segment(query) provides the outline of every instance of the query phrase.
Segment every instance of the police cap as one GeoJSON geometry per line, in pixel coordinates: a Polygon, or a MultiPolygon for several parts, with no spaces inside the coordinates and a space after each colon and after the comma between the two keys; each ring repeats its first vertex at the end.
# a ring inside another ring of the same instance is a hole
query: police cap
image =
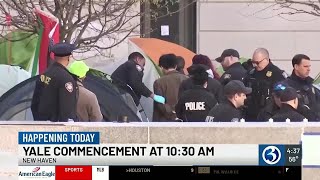
{"type": "Polygon", "coordinates": [[[295,99],[298,98],[298,95],[295,89],[291,87],[286,87],[280,94],[280,101],[283,102],[287,102],[295,99]]]}
{"type": "Polygon", "coordinates": [[[72,53],[76,48],[74,44],[64,43],[58,43],[53,46],[52,51],[53,52],[55,56],[61,57],[70,56],[72,53]]]}
{"type": "Polygon", "coordinates": [[[281,94],[288,86],[288,85],[282,82],[279,82],[275,84],[273,88],[273,95],[274,95],[279,98],[281,94]]]}
{"type": "Polygon", "coordinates": [[[233,95],[239,93],[250,94],[252,92],[252,88],[246,87],[245,86],[242,81],[236,80],[232,80],[224,86],[224,93],[227,95],[233,95]]]}
{"type": "Polygon", "coordinates": [[[216,61],[220,63],[224,60],[225,57],[233,56],[234,57],[240,58],[240,56],[237,50],[233,49],[227,49],[223,51],[220,57],[216,58],[216,61]]]}

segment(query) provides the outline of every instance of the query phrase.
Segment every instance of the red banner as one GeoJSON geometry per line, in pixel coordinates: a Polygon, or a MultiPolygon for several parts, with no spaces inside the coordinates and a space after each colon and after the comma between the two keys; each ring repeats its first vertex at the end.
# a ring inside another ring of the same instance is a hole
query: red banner
{"type": "MultiPolygon", "coordinates": [[[[48,52],[51,37],[54,43],[54,44],[59,42],[59,23],[58,19],[51,14],[47,12],[43,11],[39,9],[36,9],[35,12],[36,14],[40,19],[43,26],[43,33],[41,38],[41,42],[39,56],[39,72],[40,74],[44,72],[47,69],[48,52]]],[[[50,54],[50,56],[53,60],[53,54],[50,54]]]]}

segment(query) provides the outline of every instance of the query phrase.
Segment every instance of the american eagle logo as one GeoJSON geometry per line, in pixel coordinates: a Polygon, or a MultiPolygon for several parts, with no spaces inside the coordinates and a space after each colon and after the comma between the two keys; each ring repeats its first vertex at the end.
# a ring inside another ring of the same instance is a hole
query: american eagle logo
{"type": "Polygon", "coordinates": [[[32,172],[38,172],[40,169],[40,167],[35,167],[32,172]]]}

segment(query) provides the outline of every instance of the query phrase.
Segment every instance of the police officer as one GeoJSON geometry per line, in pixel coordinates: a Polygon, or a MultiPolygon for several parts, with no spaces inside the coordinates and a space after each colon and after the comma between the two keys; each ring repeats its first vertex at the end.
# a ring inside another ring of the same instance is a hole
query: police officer
{"type": "Polygon", "coordinates": [[[254,67],[252,63],[252,59],[248,59],[248,60],[242,63],[243,68],[247,71],[247,72],[252,70],[253,68],[254,70],[254,67]]]}
{"type": "Polygon", "coordinates": [[[49,120],[55,122],[62,121],[60,122],[65,122],[71,119],[76,120],[76,113],[77,91],[77,87],[76,82],[74,78],[69,72],[66,68],[68,66],[71,54],[75,47],[74,45],[65,43],[59,43],[54,45],[52,51],[55,56],[55,62],[48,68],[44,74],[40,75],[38,80],[37,80],[32,102],[32,107],[31,107],[33,114],[35,120],[49,120]]]}
{"type": "Polygon", "coordinates": [[[286,88],[283,84],[283,83],[280,82],[275,84],[272,94],[272,98],[271,100],[272,102],[267,104],[259,113],[257,119],[259,121],[270,121],[268,120],[273,117],[280,108],[281,106],[280,95],[281,91],[282,91],[286,88]]]}
{"type": "Polygon", "coordinates": [[[307,56],[303,54],[298,54],[293,57],[292,61],[293,71],[290,77],[289,77],[283,82],[285,83],[297,90],[299,102],[299,106],[298,108],[299,112],[303,114],[310,121],[319,121],[320,119],[320,91],[312,85],[314,80],[309,75],[311,68],[310,62],[310,58],[307,56]]]}
{"type": "Polygon", "coordinates": [[[138,106],[140,101],[141,96],[149,97],[153,99],[157,102],[160,103],[164,104],[165,102],[165,98],[161,96],[153,94],[145,85],[142,81],[143,76],[143,72],[145,64],[145,59],[143,55],[138,52],[134,52],[129,55],[128,60],[128,61],[121,65],[112,73],[111,77],[115,83],[122,87],[123,88],[129,93],[130,93],[136,105],[138,106]]]}
{"type": "Polygon", "coordinates": [[[220,57],[216,58],[216,61],[220,63],[225,71],[223,75],[221,76],[220,81],[223,86],[227,84],[229,81],[234,80],[238,80],[243,81],[244,77],[245,77],[247,72],[244,68],[239,61],[240,56],[238,52],[239,51],[237,51],[233,49],[227,49],[223,51],[220,57]]]}
{"type": "Polygon", "coordinates": [[[281,92],[280,93],[281,106],[280,108],[277,112],[272,118],[274,122],[286,122],[287,119],[290,119],[290,122],[302,122],[305,118],[304,116],[297,112],[298,104],[298,95],[295,89],[291,87],[287,87],[281,92]]]}
{"type": "Polygon", "coordinates": [[[263,108],[269,103],[271,103],[272,87],[273,89],[274,84],[285,79],[287,77],[285,72],[273,64],[270,60],[269,56],[269,52],[264,48],[259,48],[254,51],[253,57],[251,62],[255,68],[248,73],[244,80],[245,85],[252,88],[252,92],[248,98],[246,104],[247,108],[246,109],[246,121],[258,121],[257,118],[259,112],[263,108]]]}
{"type": "Polygon", "coordinates": [[[208,82],[209,77],[204,66],[200,65],[194,65],[193,75],[191,78],[195,85],[191,89],[184,91],[179,99],[175,109],[177,118],[181,119],[186,122],[205,122],[206,117],[208,114],[211,108],[213,108],[217,101],[214,95],[212,94],[206,89],[208,82]]]}
{"type": "Polygon", "coordinates": [[[100,108],[96,95],[92,92],[84,87],[83,83],[82,83],[86,76],[86,75],[90,68],[82,61],[75,61],[70,65],[69,70],[69,72],[73,74],[77,77],[78,92],[79,92],[76,109],[77,114],[79,121],[84,122],[99,122],[103,120],[103,116],[101,112],[100,108]]]}
{"type": "Polygon", "coordinates": [[[226,101],[217,105],[213,108],[210,111],[206,119],[207,122],[238,122],[243,117],[242,113],[241,108],[244,104],[245,98],[246,100],[246,95],[251,93],[253,89],[244,86],[243,82],[238,80],[232,80],[224,86],[224,94],[226,95],[227,99],[226,101]]]}

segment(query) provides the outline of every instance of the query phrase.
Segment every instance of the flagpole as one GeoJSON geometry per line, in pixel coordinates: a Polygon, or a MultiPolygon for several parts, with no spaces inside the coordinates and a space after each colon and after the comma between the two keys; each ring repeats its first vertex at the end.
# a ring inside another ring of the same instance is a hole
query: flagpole
{"type": "Polygon", "coordinates": [[[8,60],[7,58],[8,65],[12,65],[11,63],[13,62],[11,61],[12,55],[12,45],[11,41],[12,39],[12,35],[13,31],[12,33],[10,28],[11,24],[11,18],[10,14],[8,14],[6,15],[7,29],[8,33],[9,31],[8,36],[8,42],[7,46],[8,52],[7,51],[8,55],[8,60]]]}
{"type": "Polygon", "coordinates": [[[39,60],[39,56],[41,43],[41,39],[43,34],[43,30],[44,28],[42,24],[43,23],[39,23],[41,24],[39,30],[37,45],[36,47],[35,54],[33,62],[32,72],[32,76],[35,76],[38,72],[39,60]]]}
{"type": "Polygon", "coordinates": [[[12,41],[11,43],[13,32],[11,30],[10,25],[9,27],[9,32],[10,30],[9,38],[10,38],[8,46],[10,47],[8,47],[9,51],[8,55],[9,59],[9,65],[12,65],[12,41]]]}

